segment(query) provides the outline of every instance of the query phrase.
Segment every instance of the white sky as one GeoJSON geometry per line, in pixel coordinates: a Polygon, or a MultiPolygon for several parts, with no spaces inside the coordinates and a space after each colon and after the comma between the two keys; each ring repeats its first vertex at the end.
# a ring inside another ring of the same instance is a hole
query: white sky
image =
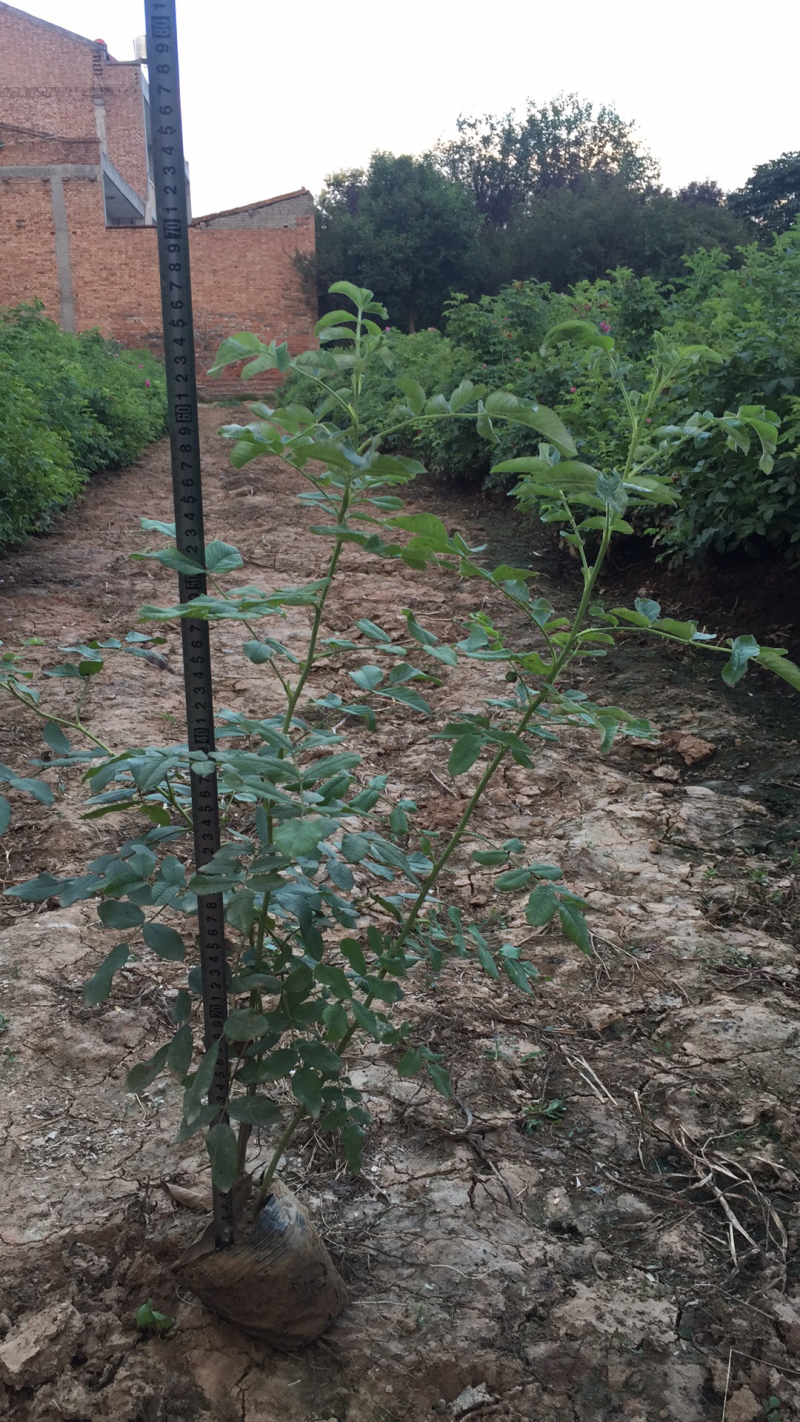
{"type": "MultiPolygon", "coordinates": [[[[616,108],[625,119],[635,119],[640,137],[661,163],[663,182],[671,187],[712,176],[727,190],[743,183],[756,164],[800,148],[800,108],[797,101],[800,6],[796,0],[777,0],[757,10],[746,0],[570,0],[493,0],[344,0],[177,0],[186,152],[191,167],[193,208],[195,216],[306,186],[317,194],[328,171],[366,164],[373,149],[419,153],[453,132],[458,113],[504,112],[531,97],[542,103],[563,89],[616,108]]],[[[31,0],[19,7],[89,38],[103,37],[117,59],[133,58],[132,37],[145,31],[141,0],[31,0]]]]}

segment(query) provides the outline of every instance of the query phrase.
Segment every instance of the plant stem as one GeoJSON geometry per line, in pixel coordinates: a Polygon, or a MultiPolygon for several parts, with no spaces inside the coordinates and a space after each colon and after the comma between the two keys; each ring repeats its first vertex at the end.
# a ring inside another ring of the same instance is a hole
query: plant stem
{"type": "MultiPolygon", "coordinates": [[[[315,607],[308,650],[297,682],[294,688],[289,694],[283,728],[284,735],[288,734],[296,706],[301,695],[313,664],[315,650],[327,596],[334,577],[343,546],[343,540],[337,539],[332,552],[327,571],[328,586],[324,589],[315,607]]],[[[344,524],[350,499],[349,486],[343,494],[339,520],[344,524]]]]}
{"type": "Polygon", "coordinates": [[[306,1106],[299,1105],[293,1114],[278,1141],[254,1201],[254,1205],[256,1210],[263,1204],[267,1196],[278,1165],[297,1127],[306,1114],[306,1106]]]}

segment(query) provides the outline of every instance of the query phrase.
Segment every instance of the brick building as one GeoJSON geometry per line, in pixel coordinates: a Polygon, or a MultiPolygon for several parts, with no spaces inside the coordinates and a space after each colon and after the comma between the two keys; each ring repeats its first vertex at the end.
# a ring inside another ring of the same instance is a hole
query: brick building
{"type": "MultiPolygon", "coordinates": [[[[0,1],[0,307],[41,299],[48,314],[72,332],[95,327],[127,344],[161,348],[161,309],[150,155],[148,82],[142,60],[116,61],[101,40],[91,41],[0,1]]],[[[205,375],[221,338],[238,330],[253,329],[264,339],[287,339],[292,354],[312,344],[315,314],[302,288],[293,256],[314,250],[313,200],[307,189],[193,220],[189,228],[199,385],[210,396],[240,389],[235,376],[207,382],[205,375]]]]}

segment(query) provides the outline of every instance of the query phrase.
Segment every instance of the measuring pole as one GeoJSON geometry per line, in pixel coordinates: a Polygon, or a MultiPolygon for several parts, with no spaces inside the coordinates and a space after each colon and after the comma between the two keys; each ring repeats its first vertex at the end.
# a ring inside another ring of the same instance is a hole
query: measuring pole
{"type": "MultiPolygon", "coordinates": [[[[177,550],[204,566],[205,552],[185,171],[179,86],[175,0],[145,0],[153,171],[155,194],[177,550]]],[[[209,1103],[223,1108],[228,1098],[229,1069],[227,1043],[223,1033],[227,1004],[223,901],[221,893],[197,897],[206,1048],[220,1043],[215,1072],[209,1092],[209,1103]]],[[[215,747],[209,631],[207,621],[181,619],[183,659],[189,750],[211,753],[215,747]]],[[[195,863],[198,869],[212,858],[220,844],[217,774],[200,776],[191,771],[195,863]]],[[[215,1245],[222,1249],[234,1242],[232,1193],[213,1190],[215,1245]]],[[[178,579],[181,604],[207,591],[205,574],[180,574],[178,579]]]]}

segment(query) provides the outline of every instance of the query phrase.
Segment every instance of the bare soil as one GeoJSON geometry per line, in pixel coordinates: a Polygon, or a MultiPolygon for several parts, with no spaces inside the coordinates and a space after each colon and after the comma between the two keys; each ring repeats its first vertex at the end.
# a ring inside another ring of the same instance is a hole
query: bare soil
{"type": "MultiPolygon", "coordinates": [[[[326,1338],[300,1354],[281,1355],[212,1317],[176,1280],[171,1265],[205,1220],[207,1173],[195,1140],[177,1147],[178,1089],[165,1079],[137,1099],[124,1092],[125,1071],[166,1036],[168,1006],[179,980],[169,963],[134,962],[105,1006],[87,1010],[79,988],[108,948],[92,907],[24,906],[7,899],[0,941],[0,1156],[4,1164],[0,1254],[0,1417],[101,1422],[430,1422],[441,1416],[521,1422],[784,1420],[800,1415],[800,1310],[797,1080],[800,1063],[795,862],[800,778],[796,699],[757,672],[730,693],[706,665],[631,637],[617,661],[588,663],[583,684],[655,720],[666,734],[657,750],[622,745],[600,758],[590,737],[575,733],[540,754],[533,772],[510,766],[485,800],[478,828],[496,837],[519,836],[536,859],[561,862],[571,885],[590,900],[595,953],[587,959],[552,929],[531,930],[515,897],[493,895],[490,872],[459,861],[444,888],[497,940],[517,942],[542,973],[532,998],[490,982],[470,963],[450,961],[438,982],[411,983],[406,1011],[451,1066],[456,1104],[398,1077],[378,1047],[361,1047],[350,1064],[375,1116],[358,1180],[313,1130],[295,1143],[282,1175],[308,1206],[351,1290],[351,1304],[326,1338]],[[139,1335],[133,1313],[148,1298],[176,1323],[164,1338],[139,1335]]],[[[8,647],[41,637],[30,658],[52,664],[54,648],[93,636],[125,635],[141,604],[172,597],[170,574],[127,555],[145,544],[138,517],[171,518],[168,446],[159,443],[122,475],[95,477],[85,500],[54,533],[8,562],[0,595],[0,634],[8,647]]],[[[235,473],[215,432],[220,412],[202,409],[209,530],[242,547],[251,580],[277,587],[320,575],[326,547],[293,497],[301,481],[268,462],[235,473]]],[[[368,559],[354,549],[331,607],[328,630],[345,631],[362,615],[392,628],[400,607],[413,607],[442,638],[454,638],[473,603],[474,586],[368,559]]],[[[85,719],[116,747],[179,739],[182,714],[179,637],[169,630],[165,670],[123,657],[91,686],[85,719]]],[[[427,721],[389,710],[376,736],[354,730],[365,775],[387,772],[392,793],[414,797],[425,829],[445,831],[455,824],[478,769],[453,783],[427,721]]],[[[43,870],[69,873],[133,827],[80,819],[80,790],[50,771],[58,801],[50,811],[20,797],[3,845],[7,885],[43,870]]],[[[420,490],[414,495],[499,558],[536,559],[542,591],[563,604],[576,596],[570,566],[509,515],[420,490]]],[[[234,628],[213,629],[217,704],[263,714],[273,705],[271,687],[238,652],[234,628]]],[[[503,687],[502,672],[473,664],[448,675],[431,697],[436,725],[503,687]]],[[[1,703],[3,759],[20,768],[43,747],[33,717],[1,703]]],[[[306,635],[305,611],[292,608],[279,634],[289,643],[306,635]]],[[[344,689],[344,673],[331,671],[311,689],[344,689]]],[[[640,589],[652,596],[660,575],[647,565],[640,589]]],[[[269,1156],[269,1134],[254,1142],[254,1163],[269,1156]]],[[[68,703],[72,687],[56,681],[51,695],[68,703]]]]}

